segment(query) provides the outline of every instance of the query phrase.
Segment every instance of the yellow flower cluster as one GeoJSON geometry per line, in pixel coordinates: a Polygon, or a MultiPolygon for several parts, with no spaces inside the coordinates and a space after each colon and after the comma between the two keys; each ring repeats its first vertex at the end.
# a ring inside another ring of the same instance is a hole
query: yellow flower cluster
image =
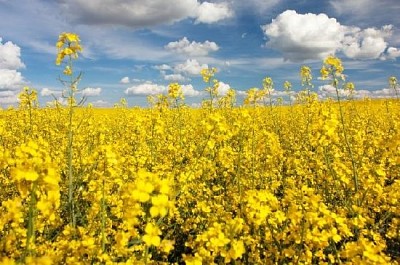
{"type": "MultiPolygon", "coordinates": [[[[82,52],[82,48],[80,44],[80,40],[78,35],[74,33],[65,32],[61,34],[60,34],[57,42],[56,45],[58,52],[56,60],[56,65],[60,65],[63,61],[66,56],[70,58],[72,58],[77,59],[80,52],[82,52]]],[[[63,72],[67,75],[71,75],[71,69],[67,67],[63,72]]]]}

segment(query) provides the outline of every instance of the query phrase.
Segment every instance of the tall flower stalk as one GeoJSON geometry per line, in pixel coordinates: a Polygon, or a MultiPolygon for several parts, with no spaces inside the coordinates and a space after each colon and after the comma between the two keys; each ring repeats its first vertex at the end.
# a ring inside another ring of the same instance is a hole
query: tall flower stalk
{"type": "Polygon", "coordinates": [[[64,64],[65,66],[63,73],[66,79],[59,78],[60,82],[66,87],[66,93],[62,93],[67,100],[68,112],[68,141],[66,153],[67,153],[68,177],[68,207],[70,218],[70,224],[74,229],[76,226],[76,220],[74,200],[74,184],[75,184],[73,168],[73,141],[74,133],[73,122],[74,110],[76,106],[83,104],[84,98],[77,105],[76,100],[76,94],[78,90],[77,86],[81,79],[83,73],[79,73],[76,77],[74,73],[73,61],[78,58],[78,54],[82,52],[79,36],[77,34],[64,32],[65,33],[60,34],[56,46],[58,50],[56,61],[56,65],[64,64]]]}
{"type": "MultiPolygon", "coordinates": [[[[320,71],[322,79],[328,79],[332,82],[330,84],[335,88],[337,101],[339,106],[340,118],[341,123],[344,136],[345,143],[351,160],[352,165],[353,177],[353,182],[356,193],[359,189],[359,183],[356,162],[354,156],[348,137],[344,120],[343,108],[341,102],[339,90],[339,83],[345,81],[345,78],[343,74],[344,69],[341,61],[339,58],[332,56],[328,56],[324,61],[323,65],[320,71]]],[[[354,90],[354,84],[349,87],[354,90]]]]}
{"type": "Polygon", "coordinates": [[[394,90],[396,97],[397,101],[399,98],[398,91],[397,89],[398,85],[397,78],[395,76],[391,76],[390,78],[389,76],[389,87],[394,90]]]}

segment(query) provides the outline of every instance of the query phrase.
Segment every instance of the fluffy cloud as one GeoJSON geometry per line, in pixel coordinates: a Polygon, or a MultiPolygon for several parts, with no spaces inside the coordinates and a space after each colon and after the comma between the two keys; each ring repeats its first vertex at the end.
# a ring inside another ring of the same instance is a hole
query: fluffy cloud
{"type": "Polygon", "coordinates": [[[400,57],[400,49],[392,47],[390,47],[387,49],[386,56],[383,56],[382,59],[391,59],[393,60],[397,58],[398,57],[400,57]]]}
{"type": "Polygon", "coordinates": [[[191,76],[200,75],[201,70],[205,68],[209,68],[207,64],[201,64],[195,59],[189,59],[184,62],[173,66],[172,66],[165,64],[155,66],[152,68],[159,70],[164,79],[164,80],[171,81],[183,82],[184,81],[188,81],[191,79],[187,76],[191,76]]]}
{"type": "Polygon", "coordinates": [[[391,36],[392,32],[392,26],[385,26],[380,29],[370,28],[363,30],[357,28],[353,29],[351,34],[344,37],[343,42],[342,50],[345,55],[350,58],[363,59],[376,59],[382,56],[386,49],[389,44],[384,40],[391,36]]]}
{"type": "Polygon", "coordinates": [[[0,69],[0,90],[17,90],[21,89],[25,82],[20,72],[19,72],[15,70],[4,69],[0,69]]]}
{"type": "Polygon", "coordinates": [[[90,103],[92,104],[92,105],[96,107],[109,107],[112,105],[108,102],[103,100],[98,100],[90,103]]]}
{"type": "Polygon", "coordinates": [[[62,94],[62,92],[60,91],[54,90],[47,88],[42,88],[40,92],[40,95],[43,96],[53,96],[51,95],[57,96],[61,96],[62,94]]]}
{"type": "Polygon", "coordinates": [[[125,76],[127,77],[123,77],[120,81],[121,84],[129,84],[130,82],[130,81],[129,77],[125,76]]]}
{"type": "Polygon", "coordinates": [[[230,88],[231,88],[229,84],[223,83],[225,82],[220,81],[219,84],[218,91],[219,95],[223,96],[226,95],[230,88]]]}
{"type": "MultiPolygon", "coordinates": [[[[168,91],[168,86],[161,85],[155,84],[151,82],[145,82],[147,83],[139,84],[140,85],[130,87],[125,90],[125,94],[130,95],[149,95],[166,94],[168,91]]],[[[195,90],[193,86],[190,84],[188,85],[182,85],[182,91],[185,96],[190,97],[194,97],[198,96],[202,94],[202,92],[195,90]]]]}
{"type": "MultiPolygon", "coordinates": [[[[336,97],[336,89],[334,86],[330,85],[324,85],[319,87],[320,96],[324,98],[331,97],[336,97]]],[[[342,89],[338,89],[339,96],[349,96],[349,91],[347,90],[342,89]]]]}
{"type": "Polygon", "coordinates": [[[344,37],[345,28],[333,18],[329,18],[326,14],[297,14],[297,12],[292,10],[287,10],[281,14],[269,24],[262,26],[264,33],[269,39],[267,45],[272,48],[281,51],[286,59],[293,61],[301,61],[309,59],[318,59],[323,58],[330,54],[332,54],[341,47],[341,41],[344,37]]]}
{"type": "Polygon", "coordinates": [[[140,84],[136,86],[132,86],[126,89],[125,92],[126,95],[154,95],[161,94],[167,91],[167,87],[162,85],[155,84],[150,82],[145,82],[147,83],[140,84]]]}
{"type": "Polygon", "coordinates": [[[145,1],[139,0],[93,0],[89,1],[85,0],[57,0],[61,5],[63,11],[70,16],[76,21],[85,24],[122,25],[136,28],[152,26],[167,23],[173,23],[191,17],[195,18],[196,23],[214,23],[226,18],[230,17],[233,13],[226,3],[214,3],[204,2],[200,4],[197,0],[172,0],[168,1],[160,0],[145,1]]]}
{"type": "Polygon", "coordinates": [[[209,24],[217,22],[224,19],[229,18],[233,16],[233,12],[230,8],[227,3],[217,3],[203,2],[198,6],[197,11],[197,17],[195,22],[198,23],[205,23],[209,24]]]}
{"type": "Polygon", "coordinates": [[[21,48],[9,41],[3,44],[2,42],[2,38],[0,36],[0,69],[4,69],[15,70],[22,68],[26,67],[25,66],[21,60],[20,57],[21,56],[20,49],[21,48]]]}
{"type": "Polygon", "coordinates": [[[185,37],[178,41],[168,43],[165,47],[166,49],[174,52],[191,56],[205,56],[209,54],[211,52],[216,51],[219,49],[218,45],[214,42],[206,41],[204,43],[198,42],[193,41],[191,42],[185,37]]]}
{"type": "Polygon", "coordinates": [[[194,87],[190,84],[188,85],[182,85],[181,88],[182,86],[182,91],[184,95],[185,96],[190,97],[194,97],[202,95],[202,92],[199,91],[194,89],[194,87]]]}
{"type": "Polygon", "coordinates": [[[187,80],[188,79],[181,74],[167,74],[163,71],[161,72],[164,78],[164,80],[178,82],[183,82],[187,80]]]}
{"type": "Polygon", "coordinates": [[[9,41],[3,44],[0,36],[0,92],[2,92],[0,95],[0,104],[13,104],[18,102],[17,95],[19,91],[26,83],[21,73],[17,70],[26,66],[23,63],[20,58],[21,54],[20,49],[21,48],[9,41]]]}
{"type": "Polygon", "coordinates": [[[100,94],[102,90],[101,88],[94,88],[88,87],[84,89],[81,92],[82,96],[96,96],[100,95],[100,94]]]}
{"type": "Polygon", "coordinates": [[[201,70],[205,68],[209,68],[207,64],[201,64],[195,59],[188,59],[183,63],[179,64],[174,67],[174,71],[180,73],[182,73],[192,75],[200,75],[201,70]]]}
{"type": "Polygon", "coordinates": [[[163,65],[157,65],[153,67],[154,69],[162,71],[160,70],[171,70],[172,68],[172,67],[166,64],[161,64],[163,65]]]}
{"type": "MultiPolygon", "coordinates": [[[[370,98],[395,98],[395,92],[393,89],[389,88],[382,88],[384,89],[372,90],[358,89],[354,90],[353,95],[353,97],[357,99],[370,98]]],[[[336,98],[336,88],[330,85],[324,85],[319,87],[318,93],[321,98],[336,98]]],[[[344,97],[349,96],[349,92],[342,89],[338,89],[339,95],[344,97]]]]}
{"type": "MultiPolygon", "coordinates": [[[[280,51],[283,55],[285,59],[292,61],[303,61],[309,59],[321,59],[331,54],[341,51],[349,58],[360,59],[375,59],[384,56],[388,45],[386,41],[392,34],[392,26],[388,25],[384,26],[380,29],[372,28],[363,29],[341,25],[336,19],[330,18],[325,14],[299,14],[295,11],[291,10],[287,10],[279,15],[269,24],[262,26],[264,33],[269,39],[267,46],[280,51]]],[[[395,53],[392,48],[392,57],[395,53]]]]}

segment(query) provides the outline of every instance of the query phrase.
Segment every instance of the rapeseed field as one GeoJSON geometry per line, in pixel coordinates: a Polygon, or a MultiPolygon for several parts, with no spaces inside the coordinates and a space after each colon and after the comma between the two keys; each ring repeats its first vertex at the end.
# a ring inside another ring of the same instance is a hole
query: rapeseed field
{"type": "MultiPolygon", "coordinates": [[[[352,95],[356,85],[346,82],[342,62],[332,55],[322,62],[321,77],[336,90],[336,98],[321,101],[313,91],[311,69],[305,65],[299,70],[304,90],[294,94],[288,81],[284,83],[288,95],[297,95],[285,103],[271,98],[273,82],[271,76],[262,80],[263,89],[249,89],[243,106],[235,105],[235,91],[231,90],[224,96],[219,95],[215,68],[202,70],[209,99],[198,109],[186,107],[180,84],[170,84],[168,94],[149,98],[150,108],[128,108],[124,99],[111,109],[97,109],[83,105],[84,99],[79,99],[78,86],[82,75],[75,73],[73,63],[82,49],[78,35],[64,32],[57,43],[58,53],[56,64],[62,66],[66,103],[39,108],[36,90],[28,88],[21,92],[19,108],[0,110],[0,264],[250,264],[398,264],[400,259],[400,104],[397,98],[381,100],[353,100],[352,95]]],[[[398,84],[396,77],[389,77],[389,83],[397,95],[398,84]]]]}

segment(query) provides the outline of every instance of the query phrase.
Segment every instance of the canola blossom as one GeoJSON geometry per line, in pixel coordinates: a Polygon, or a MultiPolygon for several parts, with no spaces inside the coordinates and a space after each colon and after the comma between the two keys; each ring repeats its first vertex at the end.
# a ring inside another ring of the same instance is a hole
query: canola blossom
{"type": "MultiPolygon", "coordinates": [[[[78,84],[74,79],[67,85],[69,99],[78,103],[39,107],[36,90],[27,87],[20,93],[20,107],[0,111],[0,253],[0,264],[322,264],[400,264],[400,103],[396,98],[377,100],[364,99],[356,101],[349,95],[337,94],[337,98],[321,101],[313,93],[311,69],[305,66],[299,71],[304,90],[294,93],[291,83],[285,82],[283,89],[294,99],[290,104],[279,105],[270,93],[275,89],[271,76],[260,81],[263,89],[249,88],[244,106],[236,106],[233,88],[224,96],[219,94],[214,68],[203,70],[205,86],[211,97],[203,107],[195,109],[185,105],[181,86],[177,83],[170,84],[167,94],[149,98],[150,108],[129,108],[123,99],[111,109],[97,109],[79,104],[74,95],[78,84]]],[[[356,90],[356,85],[341,79],[344,69],[339,58],[329,57],[323,63],[321,73],[337,90],[350,92],[356,90]]],[[[63,54],[65,42],[73,48],[80,42],[76,34],[62,34],[57,46],[63,54]]],[[[398,85],[394,76],[387,79],[395,91],[398,85]]],[[[70,60],[71,75],[63,73],[73,78],[73,66],[70,60]]]]}

